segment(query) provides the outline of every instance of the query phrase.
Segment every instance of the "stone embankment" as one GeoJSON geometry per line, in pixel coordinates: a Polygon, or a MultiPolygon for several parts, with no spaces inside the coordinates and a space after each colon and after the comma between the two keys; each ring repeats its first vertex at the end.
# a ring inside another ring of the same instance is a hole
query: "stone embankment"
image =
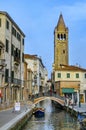
{"type": "Polygon", "coordinates": [[[86,112],[86,103],[82,103],[81,106],[77,105],[73,106],[66,106],[65,104],[64,108],[65,110],[71,113],[71,115],[75,116],[76,118],[78,115],[78,113],[81,114],[86,112]]]}
{"type": "Polygon", "coordinates": [[[9,108],[7,111],[7,109],[2,111],[0,111],[0,117],[2,117],[2,121],[0,121],[0,130],[21,130],[25,125],[31,116],[32,116],[35,105],[34,104],[30,102],[30,104],[27,104],[21,105],[21,110],[19,111],[13,111],[13,108],[9,108]],[[5,116],[6,114],[6,118],[5,120],[5,116]],[[8,121],[7,119],[8,117],[8,121]]]}

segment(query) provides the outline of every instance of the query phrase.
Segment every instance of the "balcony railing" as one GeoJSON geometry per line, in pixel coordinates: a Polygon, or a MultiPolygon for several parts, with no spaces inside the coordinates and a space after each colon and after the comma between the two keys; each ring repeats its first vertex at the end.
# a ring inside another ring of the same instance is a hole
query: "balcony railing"
{"type": "Polygon", "coordinates": [[[10,83],[18,85],[24,85],[23,82],[23,80],[15,78],[8,77],[7,80],[8,78],[7,82],[10,83]]]}
{"type": "Polygon", "coordinates": [[[4,75],[4,71],[2,70],[0,70],[0,74],[4,75]]]}
{"type": "Polygon", "coordinates": [[[14,62],[17,64],[21,63],[20,62],[20,58],[19,58],[15,56],[14,58],[14,62]]]}
{"type": "Polygon", "coordinates": [[[0,66],[5,66],[5,59],[0,59],[0,66]]]}

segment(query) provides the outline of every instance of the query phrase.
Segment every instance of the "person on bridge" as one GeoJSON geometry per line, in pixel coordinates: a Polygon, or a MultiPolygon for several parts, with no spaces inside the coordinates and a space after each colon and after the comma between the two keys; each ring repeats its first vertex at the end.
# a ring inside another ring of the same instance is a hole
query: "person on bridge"
{"type": "Polygon", "coordinates": [[[50,96],[52,96],[52,89],[50,89],[50,96]]]}

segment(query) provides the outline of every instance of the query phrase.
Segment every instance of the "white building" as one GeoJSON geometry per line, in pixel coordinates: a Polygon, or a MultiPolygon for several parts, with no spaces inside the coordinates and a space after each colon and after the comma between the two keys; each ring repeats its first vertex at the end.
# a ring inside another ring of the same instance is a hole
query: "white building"
{"type": "Polygon", "coordinates": [[[38,55],[33,55],[25,54],[24,57],[25,57],[25,61],[26,61],[28,65],[28,69],[31,69],[33,73],[32,78],[32,94],[36,95],[40,93],[43,93],[44,89],[44,88],[46,85],[48,77],[48,73],[47,70],[43,64],[42,59],[37,56],[38,55]]]}
{"type": "Polygon", "coordinates": [[[24,39],[25,35],[24,34],[15,22],[10,16],[7,12],[0,11],[0,68],[1,66],[0,73],[0,98],[2,102],[13,102],[15,100],[20,101],[18,100],[23,100],[23,96],[22,94],[23,88],[22,90],[23,83],[24,59],[24,39]]]}
{"type": "Polygon", "coordinates": [[[80,68],[82,67],[74,66],[63,65],[62,68],[55,71],[55,84],[54,82],[56,91],[59,95],[63,95],[61,96],[66,95],[64,96],[68,95],[74,99],[74,101],[76,97],[77,98],[77,102],[79,102],[79,97],[81,102],[86,102],[86,69],[80,68]]]}

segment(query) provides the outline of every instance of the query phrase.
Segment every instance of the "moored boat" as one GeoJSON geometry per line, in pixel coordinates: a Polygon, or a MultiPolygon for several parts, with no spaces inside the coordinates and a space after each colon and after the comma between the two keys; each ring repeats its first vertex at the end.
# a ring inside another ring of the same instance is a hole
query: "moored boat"
{"type": "Polygon", "coordinates": [[[86,118],[85,118],[80,122],[80,126],[81,130],[86,130],[86,118]]]}
{"type": "Polygon", "coordinates": [[[34,113],[35,117],[44,117],[45,113],[45,109],[43,108],[35,108],[34,113]]]}
{"type": "Polygon", "coordinates": [[[78,120],[80,124],[80,130],[86,130],[86,112],[80,114],[79,112],[78,116],[78,120]]]}

